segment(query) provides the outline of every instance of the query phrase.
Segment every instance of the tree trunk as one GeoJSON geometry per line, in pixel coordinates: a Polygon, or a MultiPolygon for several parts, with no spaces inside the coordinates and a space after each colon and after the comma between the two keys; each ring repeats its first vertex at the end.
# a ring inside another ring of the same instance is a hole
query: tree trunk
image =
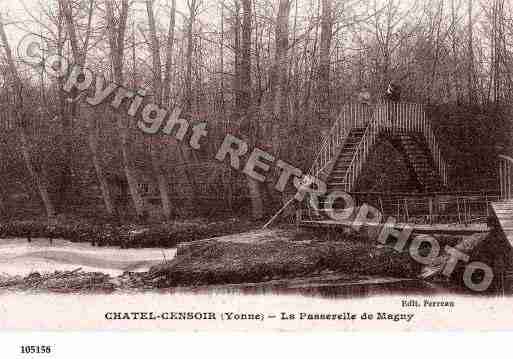
{"type": "Polygon", "coordinates": [[[99,183],[102,196],[107,213],[111,216],[115,215],[115,210],[111,196],[109,187],[105,176],[100,158],[98,151],[98,128],[96,119],[95,117],[90,120],[89,139],[89,146],[92,156],[93,163],[97,177],[99,183]]]}
{"type": "Polygon", "coordinates": [[[134,207],[136,214],[139,218],[142,218],[144,214],[144,202],[139,192],[138,187],[138,182],[135,174],[133,168],[132,164],[130,160],[130,156],[128,144],[128,140],[130,128],[128,124],[123,124],[121,116],[115,114],[116,121],[119,129],[121,141],[121,147],[123,162],[123,166],[128,185],[129,191],[134,207]]]}
{"type": "MultiPolygon", "coordinates": [[[[98,128],[96,118],[91,118],[89,125],[89,147],[92,155],[93,163],[106,211],[111,216],[115,215],[115,208],[112,201],[108,184],[101,163],[100,156],[98,152],[98,128]]],[[[82,49],[79,48],[76,32],[76,27],[74,23],[69,0],[59,0],[60,8],[64,15],[65,21],[75,63],[81,66],[85,66],[88,42],[91,30],[91,22],[94,5],[94,1],[90,0],[88,18],[88,25],[86,39],[82,49]]],[[[77,103],[72,103],[71,118],[75,118],[80,115],[77,103]]],[[[61,108],[61,115],[64,124],[65,121],[66,115],[64,111],[64,106],[62,103],[61,108]]],[[[62,80],[61,82],[61,94],[62,92],[62,80]]],[[[72,137],[64,136],[67,139],[72,137]]],[[[69,153],[72,152],[68,149],[69,153]]]]}
{"type": "Polygon", "coordinates": [[[97,179],[100,186],[103,201],[105,205],[105,208],[110,217],[115,215],[115,207],[112,200],[108,183],[105,176],[100,158],[100,154],[98,152],[98,133],[96,128],[97,126],[95,119],[91,119],[89,135],[89,146],[92,156],[93,163],[95,170],[97,179]]]}
{"type": "Polygon", "coordinates": [[[28,138],[24,126],[22,98],[22,84],[13,59],[11,49],[4,28],[3,20],[0,16],[0,37],[3,43],[6,56],[11,77],[14,83],[15,99],[15,105],[14,112],[16,117],[15,122],[17,127],[17,131],[20,137],[20,145],[24,160],[28,170],[31,176],[35,182],[44,205],[48,219],[51,220],[55,217],[55,212],[54,207],[49,195],[46,182],[42,178],[41,174],[34,170],[30,154],[30,148],[28,138]]]}
{"type": "Polygon", "coordinates": [[[197,13],[197,7],[196,0],[192,0],[188,3],[189,9],[189,17],[187,25],[187,34],[186,32],[187,40],[186,65],[185,87],[186,95],[185,107],[184,112],[186,116],[191,116],[193,98],[192,83],[192,57],[194,48],[193,33],[194,25],[197,13]]]}
{"type": "MultiPolygon", "coordinates": [[[[120,14],[117,20],[114,17],[113,3],[110,1],[105,1],[107,19],[109,44],[113,78],[115,82],[121,85],[123,84],[123,70],[124,42],[129,4],[128,0],[122,0],[120,14]]],[[[131,164],[128,143],[128,139],[130,128],[128,118],[124,124],[119,114],[114,114],[115,119],[118,126],[120,136],[122,157],[124,170],[133,204],[136,214],[140,219],[143,216],[144,208],[143,200],[138,190],[138,182],[131,164]]]]}
{"type": "Polygon", "coordinates": [[[162,206],[163,214],[166,220],[169,220],[171,217],[171,202],[169,196],[169,187],[168,182],[161,166],[157,163],[161,162],[157,155],[153,150],[151,154],[152,159],[152,163],[156,178],[157,178],[158,185],[162,206]]]}
{"type": "Polygon", "coordinates": [[[251,114],[250,109],[252,101],[251,84],[251,20],[252,22],[251,13],[252,11],[251,0],[242,0],[243,13],[241,57],[240,68],[240,84],[241,88],[240,103],[244,116],[251,114]]]}
{"type": "Polygon", "coordinates": [[[442,0],[439,5],[439,9],[437,13],[438,15],[438,20],[436,34],[436,41],[434,57],[431,71],[431,75],[429,85],[427,99],[427,103],[430,104],[432,100],[432,96],[437,76],[437,70],[439,61],[440,47],[440,36],[442,23],[443,19],[444,5],[442,0]]]}
{"type": "MultiPolygon", "coordinates": [[[[242,34],[242,41],[240,75],[240,82],[242,87],[241,96],[241,108],[245,121],[248,125],[244,127],[246,131],[244,135],[246,140],[254,139],[257,135],[257,131],[252,131],[253,113],[251,109],[252,100],[251,87],[251,33],[252,9],[251,0],[242,0],[243,13],[242,34]]],[[[264,209],[259,182],[254,179],[247,176],[248,186],[251,200],[253,219],[261,219],[264,215],[264,209]]]]}
{"type": "Polygon", "coordinates": [[[320,47],[319,78],[319,82],[318,86],[319,90],[319,119],[320,123],[323,127],[327,127],[330,123],[330,103],[329,99],[330,63],[330,56],[332,32],[331,0],[322,0],[321,38],[320,47]]]}
{"type": "Polygon", "coordinates": [[[273,104],[273,143],[277,143],[279,147],[277,153],[286,154],[288,149],[288,138],[287,134],[288,124],[288,93],[287,88],[288,44],[289,30],[288,25],[290,6],[290,0],[280,0],[276,24],[276,44],[274,69],[273,104]]]}
{"type": "Polygon", "coordinates": [[[452,26],[451,35],[451,47],[452,51],[453,65],[452,74],[454,83],[455,91],[455,97],[457,105],[461,102],[462,97],[461,93],[462,93],[459,76],[458,65],[457,42],[456,33],[457,33],[456,29],[456,25],[457,19],[455,6],[454,1],[456,0],[451,0],[451,28],[452,26]]]}
{"type": "MultiPolygon", "coordinates": [[[[160,56],[160,48],[157,33],[153,9],[153,0],[147,0],[146,4],[150,31],[152,59],[153,71],[153,86],[156,103],[162,104],[162,95],[163,91],[162,84],[162,76],[160,56]]],[[[171,216],[171,203],[169,197],[169,193],[168,184],[161,163],[159,154],[160,148],[159,137],[153,134],[148,140],[150,143],[150,149],[152,166],[157,179],[163,214],[166,220],[169,220],[171,216]]],[[[171,66],[172,49],[168,48],[172,45],[172,41],[168,42],[166,68],[166,78],[168,78],[171,66]]],[[[166,83],[166,89],[169,88],[169,83],[166,83]]]]}
{"type": "Polygon", "coordinates": [[[165,107],[170,107],[170,103],[171,77],[171,72],[173,51],[175,32],[176,3],[176,0],[172,0],[171,10],[170,15],[170,22],[168,32],[168,36],[166,50],[166,60],[164,78],[164,92],[163,103],[165,107]]]}
{"type": "Polygon", "coordinates": [[[38,189],[46,211],[48,219],[51,220],[55,217],[55,212],[54,207],[49,195],[46,182],[42,178],[42,177],[35,169],[32,163],[30,155],[29,145],[25,129],[19,128],[21,147],[22,153],[28,170],[30,174],[33,178],[36,183],[38,189]]]}
{"type": "Polygon", "coordinates": [[[0,194],[0,216],[1,216],[7,215],[7,207],[5,202],[3,198],[3,194],[0,194]]]}
{"type": "Polygon", "coordinates": [[[241,62],[240,58],[241,54],[241,47],[240,34],[241,30],[240,11],[240,5],[239,0],[234,0],[234,24],[233,28],[234,36],[234,73],[232,85],[233,96],[234,102],[233,109],[234,107],[233,115],[236,119],[240,119],[240,109],[241,103],[240,99],[241,95],[241,77],[240,70],[241,62]]]}
{"type": "MultiPolygon", "coordinates": [[[[315,34],[313,46],[311,53],[310,64],[311,62],[309,74],[307,81],[305,93],[303,103],[308,112],[310,110],[311,94],[313,78],[314,78],[315,61],[318,43],[318,33],[319,33],[318,29],[319,25],[317,20],[316,22],[315,29],[315,34]]],[[[317,17],[320,18],[320,3],[319,1],[317,11],[317,17]]],[[[310,124],[311,125],[317,126],[317,122],[310,124]]]]}
{"type": "MultiPolygon", "coordinates": [[[[73,147],[72,143],[73,139],[73,120],[79,116],[78,104],[74,102],[70,104],[71,110],[67,116],[64,110],[64,105],[61,109],[62,141],[61,147],[63,152],[63,160],[61,166],[61,174],[59,186],[59,207],[62,212],[66,203],[68,191],[72,184],[72,170],[71,165],[73,162],[73,147]]],[[[64,17],[65,22],[73,56],[76,64],[80,66],[84,66],[87,49],[87,42],[82,50],[80,48],[76,28],[74,22],[70,0],[59,0],[59,18],[64,17]]],[[[94,6],[92,1],[90,1],[89,14],[89,27],[86,32],[90,33],[91,22],[90,22],[94,6]]],[[[64,81],[60,81],[60,95],[64,98],[64,93],[62,87],[64,81]]],[[[89,33],[85,36],[89,39],[89,33]]],[[[62,53],[62,48],[58,50],[62,53]]]]}
{"type": "Polygon", "coordinates": [[[472,0],[468,0],[468,57],[467,62],[468,60],[467,78],[468,76],[468,94],[469,104],[473,104],[475,100],[474,85],[474,60],[473,37],[473,26],[472,13],[473,9],[472,0]]]}
{"type": "MultiPolygon", "coordinates": [[[[8,216],[8,211],[7,204],[9,197],[8,199],[8,194],[5,190],[9,187],[6,182],[5,182],[3,177],[0,177],[0,217],[4,216],[8,216]]],[[[3,164],[4,164],[9,160],[8,156],[4,157],[0,154],[0,160],[2,163],[2,165],[0,165],[0,169],[3,173],[7,173],[6,168],[4,168],[3,164]]],[[[7,142],[4,146],[8,146],[7,142]]]]}

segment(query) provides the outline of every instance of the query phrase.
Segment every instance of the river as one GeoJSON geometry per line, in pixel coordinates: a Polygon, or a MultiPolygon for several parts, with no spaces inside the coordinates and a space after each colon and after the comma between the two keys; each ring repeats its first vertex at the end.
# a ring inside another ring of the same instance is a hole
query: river
{"type": "MultiPolygon", "coordinates": [[[[79,268],[88,272],[100,272],[115,276],[121,275],[124,271],[139,272],[147,271],[151,266],[173,259],[177,253],[175,248],[162,248],[122,249],[115,247],[94,247],[87,243],[78,243],[58,239],[51,241],[45,238],[33,238],[30,243],[25,239],[0,239],[0,275],[9,276],[21,275],[25,276],[33,272],[69,271],[79,268]]],[[[398,278],[367,276],[358,276],[329,273],[320,275],[302,278],[270,281],[263,283],[250,283],[229,285],[177,288],[160,290],[159,293],[236,294],[260,295],[275,294],[298,294],[303,296],[332,297],[349,298],[401,294],[415,295],[460,294],[470,294],[462,288],[448,283],[434,283],[408,278],[398,278]]]]}
{"type": "Polygon", "coordinates": [[[121,274],[125,271],[139,272],[148,270],[151,266],[173,258],[176,253],[176,249],[145,248],[141,249],[122,249],[115,247],[94,247],[89,243],[76,243],[64,240],[55,239],[51,242],[45,238],[33,238],[30,243],[25,239],[0,239],[0,275],[27,275],[33,272],[49,272],[71,270],[81,267],[83,271],[97,271],[116,276],[121,274]]]}

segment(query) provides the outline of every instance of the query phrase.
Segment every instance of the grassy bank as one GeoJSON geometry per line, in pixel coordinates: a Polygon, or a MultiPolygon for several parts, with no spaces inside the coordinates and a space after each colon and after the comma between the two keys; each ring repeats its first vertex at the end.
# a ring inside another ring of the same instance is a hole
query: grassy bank
{"type": "Polygon", "coordinates": [[[318,274],[325,271],[397,277],[416,277],[421,267],[406,254],[401,254],[388,247],[378,246],[353,235],[339,236],[338,240],[320,240],[308,235],[308,233],[283,230],[267,231],[260,230],[245,234],[248,240],[235,237],[209,241],[194,246],[191,250],[179,251],[179,255],[172,261],[152,268],[148,274],[148,278],[159,287],[166,287],[261,282],[278,279],[293,278],[318,274]]]}

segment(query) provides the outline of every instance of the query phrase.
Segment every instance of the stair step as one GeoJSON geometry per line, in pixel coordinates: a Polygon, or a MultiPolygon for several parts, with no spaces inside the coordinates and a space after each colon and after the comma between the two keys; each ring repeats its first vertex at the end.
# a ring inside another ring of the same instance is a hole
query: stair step
{"type": "Polygon", "coordinates": [[[325,182],[329,184],[330,183],[337,182],[335,183],[344,182],[346,178],[346,172],[342,172],[344,173],[339,173],[332,176],[325,182]]]}
{"type": "Polygon", "coordinates": [[[347,166],[337,166],[337,167],[333,169],[332,174],[345,174],[347,170],[347,166]]]}
{"type": "Polygon", "coordinates": [[[332,173],[343,172],[345,173],[347,169],[351,163],[352,162],[344,162],[334,166],[332,173]]]}
{"type": "MultiPolygon", "coordinates": [[[[344,165],[346,166],[340,166],[334,170],[332,172],[330,177],[337,176],[345,176],[349,168],[349,165],[344,165]]],[[[329,178],[328,179],[329,181],[329,178]]]]}
{"type": "MultiPolygon", "coordinates": [[[[345,180],[345,176],[333,176],[335,177],[331,177],[330,181],[333,180],[333,181],[337,181],[337,183],[340,183],[341,181],[342,179],[342,181],[345,180]]],[[[332,183],[333,182],[328,182],[328,184],[332,183]]]]}

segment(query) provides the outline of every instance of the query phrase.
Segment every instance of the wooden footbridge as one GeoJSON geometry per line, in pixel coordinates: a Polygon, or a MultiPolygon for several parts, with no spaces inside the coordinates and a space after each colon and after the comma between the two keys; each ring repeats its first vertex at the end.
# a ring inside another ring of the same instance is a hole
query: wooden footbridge
{"type": "Polygon", "coordinates": [[[508,242],[513,248],[513,158],[501,154],[499,164],[500,192],[500,200],[493,202],[491,206],[496,217],[501,230],[508,242]]]}
{"type": "MultiPolygon", "coordinates": [[[[357,207],[348,218],[336,220],[338,214],[346,208],[329,202],[326,197],[320,197],[317,205],[312,201],[304,201],[304,207],[297,211],[297,222],[299,226],[329,229],[345,229],[351,226],[359,205],[369,204],[378,209],[381,215],[381,223],[393,216],[396,229],[411,228],[415,233],[466,235],[482,232],[490,232],[485,236],[486,248],[479,253],[493,256],[490,263],[497,277],[497,288],[510,291],[513,286],[513,157],[499,156],[496,190],[476,192],[457,192],[457,187],[450,188],[455,181],[448,182],[447,165],[438,142],[429,122],[423,105],[411,103],[381,103],[376,105],[354,104],[347,105],[322,143],[310,170],[311,175],[323,180],[327,185],[327,194],[337,190],[349,194],[357,207]],[[418,191],[406,191],[402,193],[370,192],[362,185],[362,177],[366,176],[365,166],[373,166],[371,153],[379,148],[377,142],[389,141],[402,155],[410,170],[409,177],[416,176],[418,191]]],[[[498,158],[489,158],[494,163],[498,158]]]]}
{"type": "MultiPolygon", "coordinates": [[[[447,166],[423,105],[414,103],[395,102],[386,102],[373,105],[361,104],[349,104],[345,106],[320,147],[309,173],[325,182],[329,193],[337,190],[349,193],[358,205],[365,203],[370,204],[379,209],[385,219],[391,215],[397,220],[399,228],[406,223],[411,224],[421,232],[432,231],[446,233],[453,231],[457,233],[480,232],[487,230],[485,223],[490,213],[490,203],[499,199],[498,193],[477,193],[449,192],[447,166]],[[413,193],[376,193],[359,191],[359,182],[363,170],[368,163],[371,153],[376,150],[376,143],[384,140],[388,141],[400,152],[421,188],[413,193]]],[[[329,212],[341,208],[336,205],[328,205],[325,197],[320,197],[318,209],[308,205],[298,212],[298,223],[302,226],[320,227],[347,226],[348,223],[332,220],[329,212]]]]}
{"type": "Polygon", "coordinates": [[[330,190],[338,189],[347,192],[355,190],[359,176],[366,162],[378,139],[383,136],[394,142],[407,157],[415,171],[418,180],[429,190],[438,190],[447,184],[447,166],[442,156],[438,143],[427,119],[423,105],[412,103],[395,103],[389,102],[375,105],[359,104],[351,104],[344,107],[339,117],[324,140],[310,170],[310,174],[326,181],[330,190]]]}

